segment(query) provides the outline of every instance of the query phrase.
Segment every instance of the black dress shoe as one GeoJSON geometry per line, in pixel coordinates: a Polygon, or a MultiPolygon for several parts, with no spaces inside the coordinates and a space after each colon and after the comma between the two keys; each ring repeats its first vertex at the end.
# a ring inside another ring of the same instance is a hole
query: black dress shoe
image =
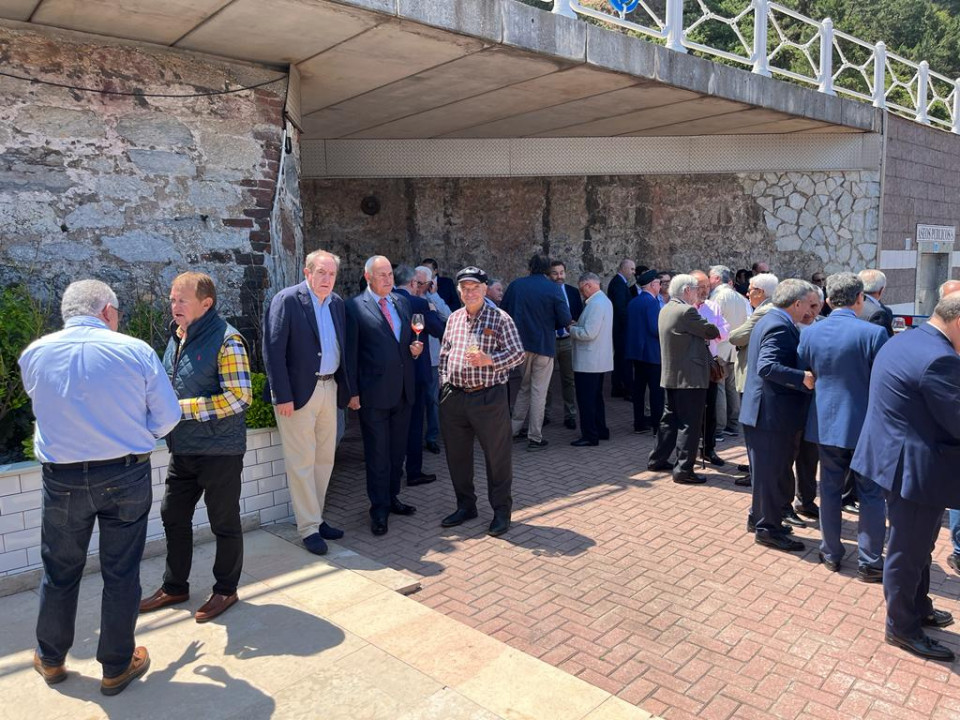
{"type": "Polygon", "coordinates": [[[576,420],[572,418],[568,418],[564,420],[564,424],[565,428],[572,430],[576,429],[576,420]]]}
{"type": "Polygon", "coordinates": [[[391,501],[390,512],[398,515],[409,516],[415,514],[416,510],[416,507],[403,503],[397,497],[391,501]]]}
{"type": "Polygon", "coordinates": [[[932,660],[951,662],[956,658],[954,652],[928,636],[924,635],[911,639],[899,637],[888,632],[884,635],[886,643],[900,648],[919,657],[932,660]]]}
{"type": "Polygon", "coordinates": [[[663,472],[672,471],[674,466],[671,462],[662,461],[660,462],[654,462],[648,463],[647,468],[648,471],[663,472]]]}
{"type": "Polygon", "coordinates": [[[752,480],[750,475],[746,475],[748,476],[739,477],[734,480],[734,485],[742,487],[752,487],[752,480]]]}
{"type": "Polygon", "coordinates": [[[591,440],[584,438],[580,438],[576,440],[571,442],[570,445],[576,447],[590,447],[599,445],[599,440],[591,440]]]}
{"type": "Polygon", "coordinates": [[[862,565],[858,567],[857,573],[857,577],[861,582],[868,583],[881,583],[883,579],[883,570],[880,568],[875,568],[870,566],[862,565]]]}
{"type": "Polygon", "coordinates": [[[425,449],[434,454],[440,454],[440,448],[437,442],[433,441],[429,441],[425,443],[425,449]]]}
{"type": "Polygon", "coordinates": [[[410,487],[428,484],[436,481],[437,477],[435,474],[426,474],[422,473],[417,476],[408,477],[407,482],[407,486],[410,487]]]}
{"type": "Polygon", "coordinates": [[[549,444],[546,439],[542,439],[539,441],[529,440],[527,446],[527,451],[532,452],[540,451],[545,448],[549,444]]]}
{"type": "Polygon", "coordinates": [[[610,438],[610,433],[608,429],[600,431],[599,435],[599,439],[603,441],[608,441],[610,438]]]}
{"type": "Polygon", "coordinates": [[[955,573],[960,574],[960,554],[954,553],[947,557],[947,564],[955,573]]]}
{"type": "MultiPolygon", "coordinates": [[[[756,532],[756,527],[754,523],[748,517],[747,526],[747,532],[752,533],[756,532]]],[[[789,535],[793,534],[793,528],[784,524],[781,528],[782,534],[789,535]]]]}
{"type": "Polygon", "coordinates": [[[639,427],[635,426],[633,432],[635,434],[648,434],[651,430],[651,428],[646,426],[641,426],[639,427]]]}
{"type": "Polygon", "coordinates": [[[840,571],[840,562],[837,562],[827,559],[822,552],[818,555],[821,563],[825,565],[828,570],[835,573],[840,571]]]}
{"type": "Polygon", "coordinates": [[[737,470],[741,472],[750,472],[750,465],[748,464],[738,464],[737,466],[737,470]]]}
{"type": "Polygon", "coordinates": [[[787,552],[797,552],[805,550],[805,545],[799,541],[786,536],[761,534],[757,534],[755,538],[755,542],[774,549],[787,552]]]}
{"type": "Polygon", "coordinates": [[[707,461],[713,465],[718,466],[722,466],[726,464],[724,460],[714,452],[702,454],[702,457],[707,461]]]}
{"type": "Polygon", "coordinates": [[[794,505],[794,511],[797,515],[805,517],[810,519],[817,520],[819,519],[819,509],[815,504],[807,505],[798,505],[794,505]]]}
{"type": "Polygon", "coordinates": [[[521,430],[513,436],[513,442],[522,442],[528,440],[528,434],[527,430],[521,430]]]}
{"type": "Polygon", "coordinates": [[[448,528],[457,526],[468,520],[474,519],[478,517],[477,511],[475,508],[471,510],[458,508],[455,512],[447,516],[441,522],[441,527],[448,528]]]}
{"type": "Polygon", "coordinates": [[[922,619],[921,625],[925,627],[935,627],[942,628],[952,625],[954,621],[952,614],[947,611],[933,609],[931,614],[922,619]]]}
{"type": "Polygon", "coordinates": [[[371,533],[376,536],[381,536],[386,534],[388,530],[387,518],[381,519],[371,519],[371,533]]]}
{"type": "Polygon", "coordinates": [[[500,536],[507,532],[511,524],[511,518],[508,513],[496,512],[486,534],[495,537],[500,536]]]}
{"type": "Polygon", "coordinates": [[[706,478],[702,477],[691,471],[690,472],[673,473],[673,482],[679,484],[701,484],[706,483],[706,478]]]}
{"type": "Polygon", "coordinates": [[[801,528],[806,528],[807,524],[791,509],[784,512],[783,524],[801,528]]]}
{"type": "Polygon", "coordinates": [[[859,503],[855,502],[842,505],[842,511],[852,514],[859,514],[859,503]]]}

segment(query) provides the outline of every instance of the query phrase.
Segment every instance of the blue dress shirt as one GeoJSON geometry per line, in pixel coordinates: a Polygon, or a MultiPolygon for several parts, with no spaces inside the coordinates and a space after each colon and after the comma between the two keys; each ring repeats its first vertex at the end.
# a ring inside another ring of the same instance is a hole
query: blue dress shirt
{"type": "Polygon", "coordinates": [[[112,459],[153,451],[157,439],[168,434],[182,417],[179,402],[157,354],[143,341],[110,330],[100,319],[90,316],[79,316],[67,319],[63,329],[36,340],[22,354],[19,361],[24,386],[31,399],[37,420],[34,446],[36,458],[43,462],[66,463],[112,459]]]}
{"type": "Polygon", "coordinates": [[[321,355],[319,369],[320,375],[334,375],[339,367],[341,351],[337,340],[335,328],[330,310],[331,295],[327,296],[322,303],[312,291],[310,293],[316,319],[321,348],[321,355]]]}
{"type": "MultiPolygon", "coordinates": [[[[386,303],[388,311],[391,316],[393,327],[393,333],[398,343],[400,339],[401,327],[401,321],[398,311],[395,306],[394,299],[390,294],[386,296],[387,303],[386,303]]],[[[367,290],[373,297],[378,304],[381,298],[368,287],[367,290]]]]}

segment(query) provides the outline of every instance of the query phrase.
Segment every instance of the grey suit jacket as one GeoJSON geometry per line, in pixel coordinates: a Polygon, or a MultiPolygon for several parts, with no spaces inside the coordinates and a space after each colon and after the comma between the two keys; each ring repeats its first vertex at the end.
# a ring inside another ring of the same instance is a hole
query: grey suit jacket
{"type": "Polygon", "coordinates": [[[751,335],[756,324],[767,312],[773,308],[772,302],[768,299],[755,309],[743,324],[731,331],[728,338],[729,343],[736,348],[735,371],[735,385],[738,392],[743,393],[745,385],[748,363],[748,350],[751,335]]]}
{"type": "Polygon", "coordinates": [[[674,298],[664,306],[659,315],[659,332],[662,362],[661,373],[661,387],[671,389],[709,388],[709,366],[711,358],[706,341],[719,337],[720,331],[716,326],[706,321],[693,306],[674,298]]]}

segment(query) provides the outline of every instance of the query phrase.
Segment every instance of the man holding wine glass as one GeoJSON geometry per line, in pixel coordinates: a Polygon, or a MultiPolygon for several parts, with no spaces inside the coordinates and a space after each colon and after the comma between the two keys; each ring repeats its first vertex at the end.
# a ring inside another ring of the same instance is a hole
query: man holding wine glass
{"type": "Polygon", "coordinates": [[[469,266],[457,273],[457,287],[463,306],[450,315],[441,345],[439,371],[441,384],[440,405],[440,421],[449,469],[457,501],[457,510],[441,521],[442,527],[454,527],[478,516],[474,486],[474,439],[479,440],[484,453],[489,500],[495,514],[487,532],[492,536],[502,535],[510,528],[512,505],[512,441],[506,382],[510,369],[524,363],[524,348],[515,324],[508,313],[485,304],[488,277],[480,268],[469,266]]]}

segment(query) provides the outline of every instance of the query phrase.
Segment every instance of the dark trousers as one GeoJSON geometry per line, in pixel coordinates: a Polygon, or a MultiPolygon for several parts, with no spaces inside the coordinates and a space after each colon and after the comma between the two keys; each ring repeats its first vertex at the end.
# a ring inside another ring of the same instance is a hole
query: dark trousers
{"type": "Polygon", "coordinates": [[[915,638],[923,633],[921,621],[932,612],[933,606],[929,594],[931,556],[940,527],[945,508],[921,505],[902,498],[898,488],[893,492],[886,492],[887,507],[890,529],[886,560],[883,573],[883,586],[887,609],[886,627],[888,632],[902,638],[915,638]]]}
{"type": "Polygon", "coordinates": [[[752,477],[752,505],[749,518],[755,523],[757,535],[783,536],[782,523],[785,509],[789,503],[794,491],[794,483],[790,473],[798,431],[794,432],[774,431],[743,425],[752,477]]]}
{"type": "Polygon", "coordinates": [[[626,359],[626,331],[615,327],[613,336],[614,352],[614,365],[611,387],[612,396],[631,396],[634,382],[632,361],[626,359]]]}
{"type": "Polygon", "coordinates": [[[659,425],[656,445],[649,458],[649,463],[669,462],[672,453],[676,449],[676,463],[674,473],[692,473],[696,462],[707,389],[703,388],[691,389],[677,389],[667,388],[665,408],[659,425]]]}
{"type": "Polygon", "coordinates": [[[213,588],[214,593],[230,595],[237,591],[243,563],[243,540],[240,516],[240,498],[242,479],[243,456],[185,455],[172,453],[166,479],[166,488],[161,507],[161,516],[166,536],[167,554],[163,585],[164,592],[174,595],[189,593],[189,578],[192,564],[193,542],[193,517],[197,503],[203,496],[211,529],[216,539],[216,550],[213,571],[215,582],[213,588]]]}
{"type": "Polygon", "coordinates": [[[822,537],[821,551],[827,559],[838,563],[843,557],[844,551],[841,541],[842,518],[841,505],[842,492],[846,479],[852,476],[860,491],[861,507],[858,519],[858,564],[880,569],[883,565],[882,556],[886,530],[885,507],[881,488],[871,480],[862,477],[850,469],[854,450],[821,444],[818,449],[820,461],[820,524],[822,537]]]}
{"type": "Polygon", "coordinates": [[[148,516],[152,501],[150,462],[134,465],[120,464],[87,469],[55,469],[44,463],[42,474],[41,556],[44,574],[40,589],[40,606],[36,629],[39,656],[46,666],[61,665],[73,643],[80,585],[94,523],[98,524],[100,533],[99,554],[103,583],[100,632],[97,655],[105,677],[115,677],[128,668],[135,647],[134,632],[141,597],[140,566],[145,542],[148,516]]]}
{"type": "Polygon", "coordinates": [[[402,470],[407,446],[411,409],[411,405],[402,399],[395,407],[387,409],[360,407],[359,414],[363,441],[368,497],[371,505],[369,513],[373,519],[384,520],[388,517],[392,501],[398,497],[400,491],[402,470]]]}
{"type": "Polygon", "coordinates": [[[842,501],[842,506],[853,505],[859,502],[858,490],[857,485],[852,475],[848,475],[844,482],[842,501]]]}
{"type": "Polygon", "coordinates": [[[794,466],[795,470],[795,486],[796,500],[799,505],[806,506],[814,505],[817,495],[817,474],[820,455],[818,445],[805,440],[801,436],[798,441],[794,466]]]}
{"type": "Polygon", "coordinates": [[[429,385],[418,382],[415,386],[415,402],[412,407],[407,438],[406,453],[406,473],[408,478],[416,478],[422,474],[423,460],[423,445],[424,417],[428,402],[427,393],[429,389],[429,385]]]}
{"type": "Polygon", "coordinates": [[[661,376],[661,365],[633,360],[634,378],[633,406],[634,416],[634,430],[656,429],[663,415],[664,405],[664,389],[660,386],[661,376]],[[645,417],[645,396],[648,392],[649,396],[650,418],[645,417]]]}
{"type": "Polygon", "coordinates": [[[717,399],[720,386],[716,383],[710,382],[706,395],[703,425],[703,443],[705,454],[711,454],[715,452],[716,444],[717,418],[717,399]]]}
{"type": "Polygon", "coordinates": [[[580,413],[581,431],[581,438],[597,442],[602,437],[609,438],[609,431],[606,424],[603,391],[604,373],[594,373],[574,372],[577,405],[580,413]]]}
{"type": "Polygon", "coordinates": [[[509,514],[512,509],[512,438],[507,386],[503,384],[471,393],[447,386],[441,389],[440,408],[440,423],[448,466],[457,502],[458,509],[475,510],[477,499],[474,484],[474,439],[478,440],[484,455],[489,501],[494,511],[509,514]]]}

